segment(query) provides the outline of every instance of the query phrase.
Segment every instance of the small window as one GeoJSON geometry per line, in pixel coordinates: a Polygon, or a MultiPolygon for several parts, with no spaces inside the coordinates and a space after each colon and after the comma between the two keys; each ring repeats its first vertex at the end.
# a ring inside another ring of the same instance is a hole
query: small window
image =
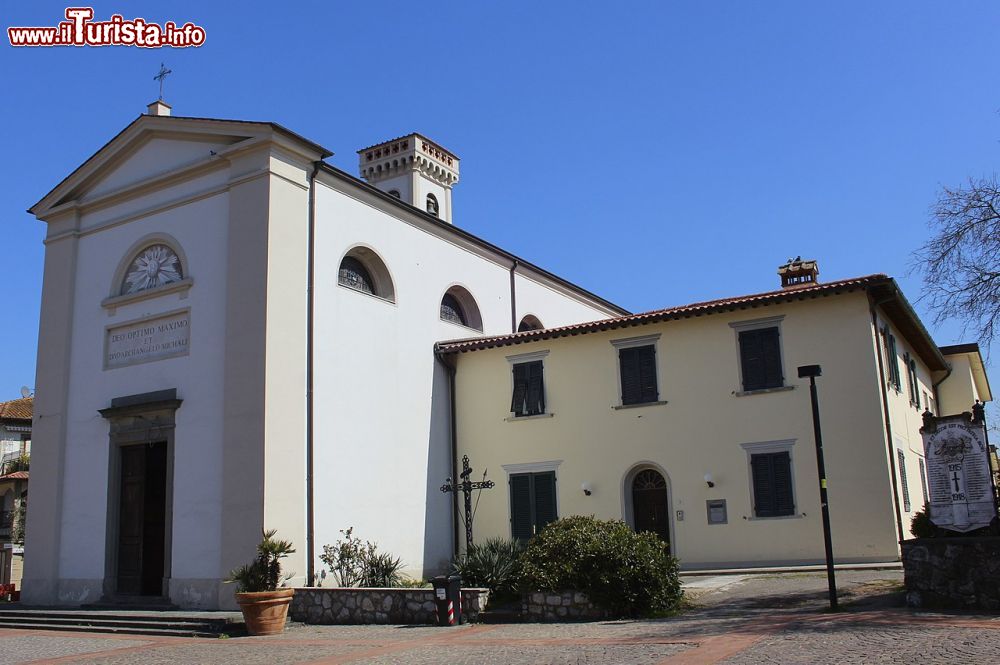
{"type": "Polygon", "coordinates": [[[442,299],[440,309],[440,319],[467,326],[467,318],[461,305],[455,296],[447,292],[442,299]]]}
{"type": "Polygon", "coordinates": [[[792,482],[790,455],[788,451],[752,454],[751,463],[754,515],[760,518],[790,516],[795,513],[792,482]]]}
{"type": "Polygon", "coordinates": [[[739,331],[739,341],[743,386],[744,391],[750,391],[781,387],[784,385],[779,336],[779,328],[772,327],[743,330],[739,331]]]}
{"type": "Polygon", "coordinates": [[[434,194],[428,194],[426,198],[426,209],[428,213],[436,217],[440,216],[439,215],[439,206],[438,201],[434,194]]]}
{"type": "Polygon", "coordinates": [[[364,265],[358,259],[351,256],[346,256],[342,261],[339,271],[338,280],[338,284],[369,294],[375,294],[374,282],[370,274],[364,265]]]}
{"type": "Polygon", "coordinates": [[[901,389],[901,383],[895,337],[889,331],[887,326],[883,328],[883,337],[887,368],[887,380],[890,386],[894,388],[898,393],[901,389]]]}
{"type": "Polygon", "coordinates": [[[516,332],[523,332],[542,329],[544,327],[538,318],[532,315],[526,315],[521,321],[516,332]]]}
{"type": "Polygon", "coordinates": [[[921,488],[925,509],[929,503],[929,498],[926,473],[925,463],[923,458],[918,458],[919,473],[920,473],[921,488]]]}
{"type": "Polygon", "coordinates": [[[556,502],[556,481],[555,472],[511,474],[509,478],[511,514],[511,537],[523,543],[527,541],[546,525],[557,519],[556,502]]]}
{"type": "Polygon", "coordinates": [[[905,456],[903,450],[897,450],[900,482],[903,501],[904,512],[911,512],[911,507],[906,470],[905,456]]]}
{"type": "Polygon", "coordinates": [[[909,384],[911,387],[910,403],[919,410],[920,406],[920,394],[916,368],[916,360],[907,354],[907,364],[909,379],[909,384]]]}
{"type": "Polygon", "coordinates": [[[338,273],[338,285],[369,295],[372,295],[391,302],[395,302],[395,296],[392,278],[385,264],[375,251],[363,246],[356,246],[349,250],[341,261],[338,273]]]}
{"type": "Polygon", "coordinates": [[[394,189],[388,191],[388,194],[393,197],[399,199],[401,199],[401,195],[399,191],[394,189]]]}
{"type": "Polygon", "coordinates": [[[510,411],[516,417],[540,415],[545,413],[545,406],[543,376],[543,362],[539,360],[528,362],[517,363],[512,366],[513,378],[513,386],[511,407],[510,411]]]}
{"type": "Polygon", "coordinates": [[[619,355],[622,405],[626,405],[656,402],[659,398],[656,373],[655,346],[651,344],[642,346],[619,348],[619,355]]]}
{"type": "Polygon", "coordinates": [[[477,304],[471,293],[461,285],[452,285],[443,296],[440,304],[439,315],[441,320],[467,327],[481,332],[483,328],[482,318],[477,304]]]}

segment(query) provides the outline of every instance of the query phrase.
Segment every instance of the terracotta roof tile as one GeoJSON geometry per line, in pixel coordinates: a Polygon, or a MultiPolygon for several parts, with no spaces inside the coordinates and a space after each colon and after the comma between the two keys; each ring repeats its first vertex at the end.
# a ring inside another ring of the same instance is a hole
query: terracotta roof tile
{"type": "Polygon", "coordinates": [[[581,323],[558,327],[497,336],[470,338],[437,343],[437,351],[444,353],[453,353],[520,344],[527,342],[588,333],[658,322],[664,320],[697,316],[747,306],[799,299],[805,296],[821,295],[892,282],[891,278],[884,274],[875,274],[867,276],[774,291],[702,302],[613,318],[581,323]]]}
{"type": "Polygon", "coordinates": [[[29,471],[17,471],[6,475],[0,476],[0,481],[7,480],[25,480],[29,479],[29,471]]]}
{"type": "Polygon", "coordinates": [[[0,402],[0,419],[13,420],[31,420],[33,415],[33,397],[21,398],[5,402],[0,402]]]}

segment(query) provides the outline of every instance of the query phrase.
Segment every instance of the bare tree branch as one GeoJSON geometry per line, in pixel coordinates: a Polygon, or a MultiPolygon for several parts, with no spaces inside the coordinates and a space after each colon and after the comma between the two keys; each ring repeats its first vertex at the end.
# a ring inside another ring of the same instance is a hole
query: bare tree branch
{"type": "Polygon", "coordinates": [[[915,269],[923,275],[927,290],[922,298],[933,313],[935,323],[956,318],[964,323],[963,332],[972,332],[986,346],[1000,334],[1000,184],[994,175],[988,178],[970,179],[966,186],[955,188],[943,187],[931,211],[931,228],[936,232],[915,254],[915,269]]]}

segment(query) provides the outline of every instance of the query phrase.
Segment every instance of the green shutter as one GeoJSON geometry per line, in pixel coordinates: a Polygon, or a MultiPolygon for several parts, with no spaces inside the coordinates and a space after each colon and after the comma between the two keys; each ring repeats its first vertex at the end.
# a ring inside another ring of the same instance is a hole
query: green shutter
{"type": "Polygon", "coordinates": [[[639,360],[635,348],[624,348],[619,349],[620,371],[622,404],[634,404],[640,402],[640,383],[639,360]]]}
{"type": "Polygon", "coordinates": [[[555,472],[533,473],[535,526],[537,531],[557,519],[556,506],[556,483],[555,472]]]}
{"type": "Polygon", "coordinates": [[[908,486],[908,481],[906,472],[905,457],[903,451],[897,449],[900,482],[903,498],[904,511],[909,512],[911,511],[911,505],[908,486]]]}
{"type": "Polygon", "coordinates": [[[658,391],[656,377],[656,371],[655,348],[652,344],[648,346],[640,347],[636,349],[639,360],[640,394],[640,400],[643,402],[654,402],[658,400],[658,391]]]}
{"type": "Polygon", "coordinates": [[[541,414],[545,412],[543,377],[543,365],[542,361],[536,361],[525,364],[528,374],[526,405],[526,415],[532,415],[541,414]]]}
{"type": "Polygon", "coordinates": [[[793,515],[795,510],[790,461],[790,454],[786,451],[751,455],[751,468],[754,497],[754,514],[758,517],[773,517],[793,515]]]}
{"type": "Polygon", "coordinates": [[[512,474],[509,479],[510,493],[511,535],[514,540],[525,541],[530,539],[533,534],[533,520],[531,512],[532,497],[531,486],[531,474],[512,474]]]}
{"type": "Polygon", "coordinates": [[[777,327],[740,331],[739,340],[743,381],[743,390],[748,391],[784,386],[781,363],[779,331],[777,327]]]}
{"type": "Polygon", "coordinates": [[[775,494],[775,514],[779,516],[789,516],[795,513],[792,483],[792,479],[789,452],[785,452],[771,454],[775,494]]]}
{"type": "Polygon", "coordinates": [[[512,369],[513,377],[513,391],[510,411],[516,415],[524,415],[527,409],[526,402],[528,382],[528,368],[526,363],[514,364],[512,369]]]}
{"type": "Polygon", "coordinates": [[[775,515],[775,501],[770,459],[768,455],[756,454],[751,456],[751,464],[754,498],[754,513],[756,517],[770,517],[775,515]]]}
{"type": "Polygon", "coordinates": [[[744,392],[764,388],[764,369],[759,330],[748,330],[739,332],[739,342],[741,358],[743,385],[744,392]]]}

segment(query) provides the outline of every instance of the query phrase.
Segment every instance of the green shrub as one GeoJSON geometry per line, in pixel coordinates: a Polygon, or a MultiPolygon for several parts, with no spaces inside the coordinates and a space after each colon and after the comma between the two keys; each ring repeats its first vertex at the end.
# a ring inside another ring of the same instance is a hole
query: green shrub
{"type": "Polygon", "coordinates": [[[519,557],[522,549],[515,540],[500,538],[492,538],[479,545],[474,545],[463,555],[453,562],[452,567],[454,572],[462,577],[463,586],[474,586],[488,588],[492,594],[507,596],[516,593],[520,570],[519,557]]]}
{"type": "Polygon", "coordinates": [[[323,545],[323,553],[319,558],[328,566],[336,584],[341,587],[392,587],[399,586],[402,579],[400,571],[402,567],[401,559],[384,552],[379,552],[376,544],[353,536],[353,527],[341,531],[344,537],[333,545],[323,545]]]}
{"type": "Polygon", "coordinates": [[[584,593],[598,606],[609,611],[613,616],[639,616],[676,609],[682,597],[676,558],[670,555],[668,545],[651,532],[637,533],[623,522],[615,520],[603,521],[593,517],[575,516],[552,522],[530,540],[521,557],[521,586],[526,591],[579,591],[584,593]]]}
{"type": "Polygon", "coordinates": [[[926,505],[924,509],[913,514],[911,521],[911,531],[916,538],[928,538],[937,536],[937,528],[930,520],[926,505]]]}

